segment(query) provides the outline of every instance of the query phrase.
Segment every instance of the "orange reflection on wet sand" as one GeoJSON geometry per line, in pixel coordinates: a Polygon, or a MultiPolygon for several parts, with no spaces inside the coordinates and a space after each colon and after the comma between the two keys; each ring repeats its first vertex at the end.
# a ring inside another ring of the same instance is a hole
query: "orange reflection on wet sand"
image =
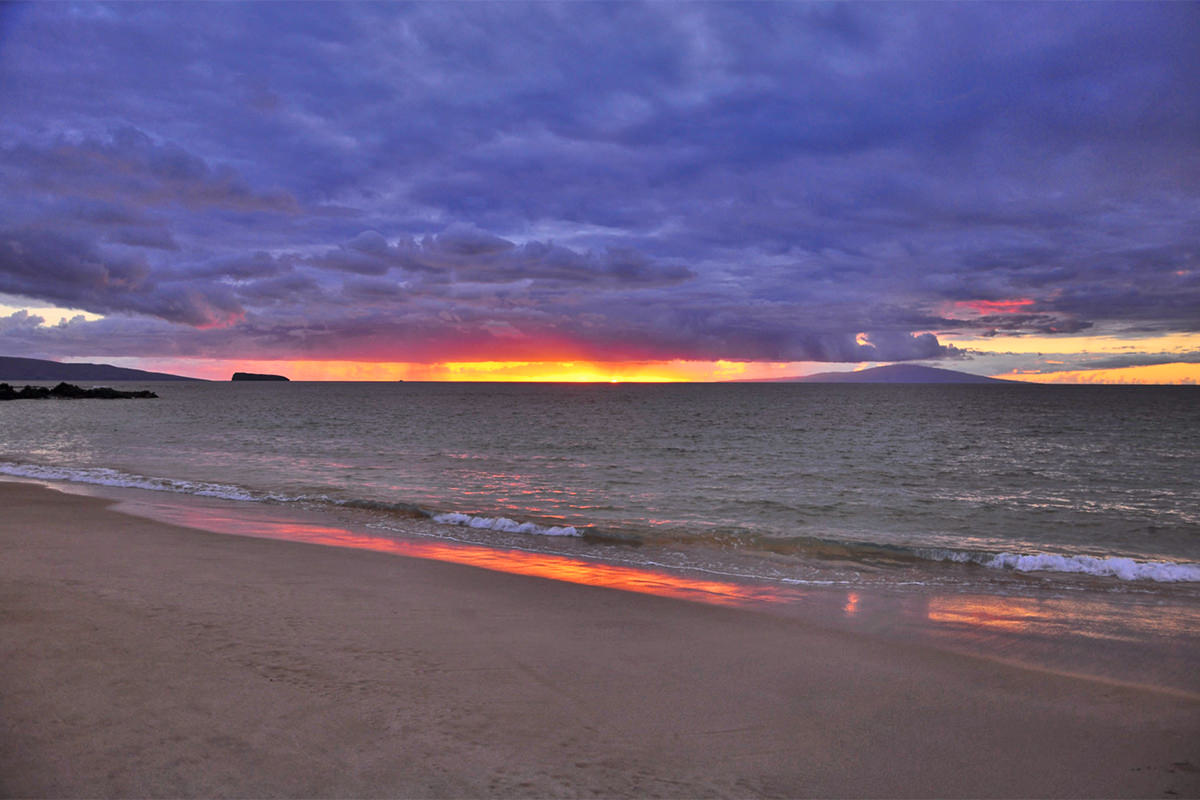
{"type": "Polygon", "coordinates": [[[1001,630],[1011,632],[1025,631],[1044,618],[1043,614],[1032,601],[982,595],[965,596],[936,596],[928,599],[927,617],[932,622],[947,623],[979,629],[1001,630]]]}
{"type": "Polygon", "coordinates": [[[859,594],[855,592],[849,592],[847,595],[845,604],[843,606],[843,613],[848,617],[854,617],[858,612],[858,607],[860,600],[859,594]]]}
{"type": "Polygon", "coordinates": [[[235,534],[389,553],[402,556],[456,563],[502,572],[727,606],[794,602],[805,595],[798,590],[693,578],[636,567],[614,565],[557,555],[428,540],[401,540],[352,532],[344,529],[301,522],[273,520],[240,520],[199,509],[180,509],[175,522],[189,526],[235,534]]]}

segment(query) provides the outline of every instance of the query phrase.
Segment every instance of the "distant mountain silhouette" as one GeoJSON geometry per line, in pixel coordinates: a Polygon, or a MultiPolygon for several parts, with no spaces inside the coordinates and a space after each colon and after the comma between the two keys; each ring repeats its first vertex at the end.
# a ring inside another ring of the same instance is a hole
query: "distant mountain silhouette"
{"type": "Polygon", "coordinates": [[[48,360],[0,356],[0,380],[13,381],[192,381],[200,379],[164,373],[152,372],[103,364],[79,363],[64,363],[48,360]]]}
{"type": "Polygon", "coordinates": [[[1004,384],[1013,382],[952,370],[909,364],[894,364],[851,372],[827,372],[793,378],[778,379],[772,382],[837,383],[937,384],[1004,384]]]}

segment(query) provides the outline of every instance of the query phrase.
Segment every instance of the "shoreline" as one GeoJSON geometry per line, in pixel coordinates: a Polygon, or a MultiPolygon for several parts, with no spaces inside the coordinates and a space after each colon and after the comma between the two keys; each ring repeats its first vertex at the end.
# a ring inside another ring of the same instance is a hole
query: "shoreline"
{"type": "MultiPolygon", "coordinates": [[[[414,535],[459,541],[487,547],[545,550],[624,561],[617,553],[652,552],[659,561],[644,560],[640,563],[676,570],[707,572],[738,580],[814,585],[844,584],[893,586],[934,583],[951,591],[964,582],[976,586],[985,594],[1037,593],[1044,588],[1085,591],[1115,587],[1135,593],[1149,593],[1200,605],[1200,561],[1174,553],[1064,549],[1027,543],[1014,546],[948,543],[944,540],[886,542],[836,529],[776,542],[768,534],[760,541],[743,542],[692,531],[679,538],[621,524],[610,529],[592,522],[493,510],[464,512],[433,505],[306,493],[278,493],[208,478],[157,477],[119,468],[45,465],[7,461],[0,464],[0,479],[38,483],[71,492],[127,499],[143,493],[175,495],[181,507],[191,498],[259,504],[278,509],[281,517],[298,515],[346,516],[351,526],[362,527],[364,516],[376,515],[370,527],[402,538],[414,535]],[[781,557],[780,568],[773,568],[772,557],[781,557]]],[[[147,506],[133,498],[133,507],[147,506]]]]}
{"type": "MultiPolygon", "coordinates": [[[[458,536],[462,529],[417,517],[401,520],[389,514],[383,522],[370,510],[265,503],[129,487],[0,476],[0,482],[16,481],[110,502],[113,510],[177,526],[229,535],[273,539],[469,565],[483,569],[789,616],[818,627],[905,642],[911,641],[985,660],[1200,699],[1200,678],[1193,666],[1200,661],[1200,609],[1193,596],[1162,592],[1132,593],[1123,585],[1116,593],[1099,578],[1091,590],[1065,589],[1057,579],[1039,587],[1027,581],[962,585],[917,580],[889,583],[874,580],[794,581],[709,569],[660,552],[665,558],[625,558],[627,547],[595,547],[575,538],[509,535],[490,542],[458,536]]],[[[946,565],[953,571],[977,569],[969,566],[946,565]]]]}
{"type": "Polygon", "coordinates": [[[0,791],[9,796],[620,796],[1156,796],[1200,793],[1199,701],[1174,694],[1038,671],[951,653],[925,644],[813,624],[801,617],[693,602],[361,550],[205,532],[115,511],[111,502],[24,483],[0,482],[4,661],[0,689],[6,731],[0,749],[0,791]]]}

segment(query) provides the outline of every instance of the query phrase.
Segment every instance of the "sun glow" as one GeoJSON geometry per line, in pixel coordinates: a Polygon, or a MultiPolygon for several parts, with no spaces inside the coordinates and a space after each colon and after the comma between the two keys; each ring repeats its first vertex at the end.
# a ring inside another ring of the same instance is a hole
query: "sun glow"
{"type": "Polygon", "coordinates": [[[404,362],[222,360],[213,359],[123,359],[119,365],[215,380],[228,380],[234,371],[281,374],[298,381],[460,381],[604,383],[608,384],[760,380],[805,374],[813,371],[813,365],[807,362],[775,362],[687,361],[606,362],[578,361],[499,361],[424,363],[404,362]]]}

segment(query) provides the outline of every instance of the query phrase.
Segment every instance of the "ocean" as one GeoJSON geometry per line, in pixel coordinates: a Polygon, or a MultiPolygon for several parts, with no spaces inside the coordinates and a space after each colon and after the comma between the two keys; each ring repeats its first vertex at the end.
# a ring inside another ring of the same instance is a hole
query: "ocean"
{"type": "Polygon", "coordinates": [[[16,401],[0,405],[0,475],[157,490],[371,515],[375,530],[411,531],[415,519],[477,544],[614,555],[628,561],[645,552],[682,566],[775,580],[986,584],[1023,575],[1041,582],[1104,579],[1113,589],[1153,590],[1156,585],[1200,586],[1200,393],[1189,387],[730,384],[158,383],[156,401],[16,401]]]}
{"type": "MultiPolygon", "coordinates": [[[[430,518],[477,542],[557,547],[553,540],[571,536],[593,546],[677,548],[698,564],[764,577],[837,577],[857,561],[908,577],[920,565],[939,581],[970,581],[993,571],[1101,577],[1135,584],[1200,582],[1200,393],[1189,387],[727,384],[277,384],[144,384],[161,394],[155,401],[0,403],[0,474],[153,489],[272,504],[302,504],[377,513],[380,530],[390,519],[430,518]],[[939,563],[979,566],[985,570],[936,570],[939,563]]],[[[895,577],[872,569],[872,579],[895,577]]]]}
{"type": "Polygon", "coordinates": [[[709,602],[770,605],[902,638],[922,637],[970,652],[1200,693],[1200,393],[1195,388],[991,385],[308,383],[170,383],[123,384],[157,391],[158,400],[18,400],[0,404],[0,475],[128,500],[171,521],[228,532],[363,548],[709,602]]]}

